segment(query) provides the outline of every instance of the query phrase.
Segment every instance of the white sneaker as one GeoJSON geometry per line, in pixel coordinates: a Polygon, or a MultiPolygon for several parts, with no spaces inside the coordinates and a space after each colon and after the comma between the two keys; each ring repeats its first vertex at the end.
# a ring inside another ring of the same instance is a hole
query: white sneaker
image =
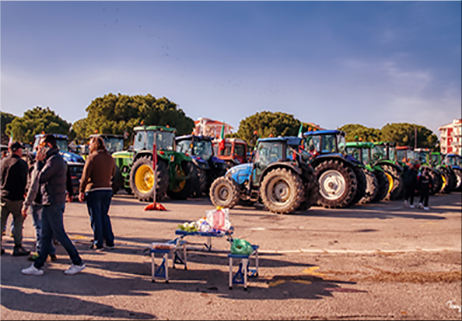
{"type": "Polygon", "coordinates": [[[421,203],[419,203],[418,208],[421,209],[423,208],[423,204],[421,203]]]}
{"type": "Polygon", "coordinates": [[[64,273],[68,275],[72,275],[76,274],[80,272],[84,269],[86,268],[85,264],[80,265],[76,265],[72,264],[64,273]]]}
{"type": "Polygon", "coordinates": [[[429,211],[429,207],[424,207],[423,209],[427,211],[429,211]]]}
{"type": "Polygon", "coordinates": [[[407,208],[408,206],[408,201],[406,200],[404,200],[404,207],[407,208]]]}
{"type": "Polygon", "coordinates": [[[28,268],[20,270],[22,271],[20,272],[26,275],[43,275],[44,271],[42,269],[38,269],[33,265],[35,264],[30,264],[32,265],[28,268]]]}
{"type": "Polygon", "coordinates": [[[412,209],[416,207],[414,205],[410,205],[410,206],[408,207],[412,209]]]}

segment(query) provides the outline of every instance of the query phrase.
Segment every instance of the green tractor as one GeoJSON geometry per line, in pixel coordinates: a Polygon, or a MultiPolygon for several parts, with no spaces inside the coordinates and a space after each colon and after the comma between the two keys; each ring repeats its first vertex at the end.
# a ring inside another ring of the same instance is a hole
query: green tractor
{"type": "Polygon", "coordinates": [[[371,159],[373,166],[378,166],[382,168],[388,180],[389,184],[388,192],[384,200],[396,200],[402,198],[404,195],[404,189],[403,174],[405,169],[403,166],[403,164],[397,161],[397,148],[395,142],[374,142],[374,147],[371,152],[371,159]]]}
{"type": "Polygon", "coordinates": [[[172,199],[185,199],[191,195],[193,191],[194,180],[188,178],[196,177],[195,168],[190,157],[182,153],[176,152],[175,139],[175,133],[176,129],[162,126],[139,126],[134,128],[134,143],[133,147],[134,151],[132,165],[129,178],[130,187],[135,197],[141,201],[152,201],[154,194],[154,182],[155,180],[153,168],[153,145],[155,142],[157,151],[156,182],[156,201],[161,200],[166,194],[172,199]]]}
{"type": "Polygon", "coordinates": [[[432,177],[434,187],[431,191],[431,194],[442,193],[449,193],[454,190],[457,184],[457,179],[456,175],[450,166],[443,164],[443,156],[438,152],[433,152],[427,148],[418,148],[414,150],[416,157],[422,165],[422,167],[426,167],[430,169],[430,174],[432,177]]]}
{"type": "Polygon", "coordinates": [[[371,142],[346,142],[346,152],[363,163],[367,171],[366,174],[367,184],[366,195],[361,199],[359,203],[363,203],[378,202],[382,200],[387,196],[389,189],[389,182],[384,170],[379,166],[373,163],[372,158],[372,151],[375,145],[371,142]]]}

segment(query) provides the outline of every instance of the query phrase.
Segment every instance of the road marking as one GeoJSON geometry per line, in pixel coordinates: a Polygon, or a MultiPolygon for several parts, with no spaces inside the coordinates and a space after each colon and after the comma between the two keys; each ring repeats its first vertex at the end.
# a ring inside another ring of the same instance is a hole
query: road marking
{"type": "Polygon", "coordinates": [[[461,252],[461,247],[457,248],[449,248],[427,249],[418,248],[410,249],[405,249],[385,250],[381,249],[371,250],[338,250],[316,249],[309,249],[287,250],[265,250],[259,249],[259,253],[277,254],[290,253],[308,253],[343,254],[367,254],[390,253],[400,253],[423,252],[437,252],[446,251],[457,252],[461,252]]]}
{"type": "Polygon", "coordinates": [[[322,273],[314,272],[319,269],[319,266],[313,266],[303,270],[303,272],[302,273],[311,275],[312,276],[317,276],[322,278],[327,276],[326,275],[322,273]]]}

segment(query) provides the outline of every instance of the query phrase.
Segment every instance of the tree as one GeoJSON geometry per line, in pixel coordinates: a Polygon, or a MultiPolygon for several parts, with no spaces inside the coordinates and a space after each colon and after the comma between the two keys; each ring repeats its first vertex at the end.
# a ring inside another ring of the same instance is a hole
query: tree
{"type": "Polygon", "coordinates": [[[15,117],[6,127],[6,134],[9,135],[13,134],[14,139],[25,143],[33,143],[35,138],[34,135],[42,133],[54,133],[58,134],[69,135],[69,130],[72,125],[60,117],[48,107],[44,108],[38,106],[30,110],[26,111],[23,117],[15,117]]]}
{"type": "Polygon", "coordinates": [[[1,144],[7,145],[8,144],[10,135],[5,132],[7,124],[11,123],[16,116],[13,115],[8,113],[1,112],[1,144]]]}
{"type": "Polygon", "coordinates": [[[382,135],[380,129],[373,128],[369,128],[365,126],[358,124],[348,124],[339,128],[339,130],[343,131],[347,134],[345,138],[347,142],[351,142],[356,141],[356,139],[366,142],[380,141],[382,135]]]}
{"type": "Polygon", "coordinates": [[[269,137],[271,134],[273,137],[282,136],[297,136],[300,125],[300,121],[296,119],[292,115],[281,112],[276,112],[262,111],[264,112],[259,112],[240,121],[239,128],[237,132],[238,137],[248,142],[251,147],[255,147],[254,132],[257,131],[257,137],[269,137]]]}
{"type": "Polygon", "coordinates": [[[126,95],[110,93],[104,96],[94,99],[86,109],[87,113],[87,118],[78,120],[73,126],[77,139],[84,140],[96,132],[104,134],[117,134],[121,135],[125,134],[131,138],[134,127],[142,124],[149,125],[159,125],[164,126],[168,125],[177,129],[177,135],[189,134],[194,128],[194,121],[190,118],[186,116],[182,109],[178,108],[178,105],[170,101],[164,97],[157,99],[151,95],[142,95],[130,96],[126,95]]]}
{"type": "Polygon", "coordinates": [[[387,124],[381,128],[382,136],[382,141],[395,141],[400,146],[406,146],[415,147],[415,130],[417,127],[417,142],[416,146],[419,148],[427,148],[436,149],[438,141],[437,136],[430,130],[423,126],[414,124],[404,123],[395,123],[387,124]]]}

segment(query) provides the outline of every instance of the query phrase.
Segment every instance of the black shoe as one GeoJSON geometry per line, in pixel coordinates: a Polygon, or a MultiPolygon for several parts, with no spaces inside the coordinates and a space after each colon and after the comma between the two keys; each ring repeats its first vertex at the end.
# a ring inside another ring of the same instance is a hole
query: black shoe
{"type": "Polygon", "coordinates": [[[104,249],[104,247],[103,246],[99,246],[99,247],[94,244],[92,244],[90,248],[91,249],[95,250],[96,251],[103,251],[104,249]]]}
{"type": "Polygon", "coordinates": [[[30,251],[29,251],[25,249],[21,246],[22,247],[15,247],[13,251],[13,256],[26,256],[30,254],[30,251]]]}
{"type": "Polygon", "coordinates": [[[1,255],[5,254],[5,251],[2,247],[1,251],[1,255]]]}
{"type": "Polygon", "coordinates": [[[57,259],[57,258],[56,254],[49,254],[49,256],[51,260],[52,261],[56,261],[57,259]]]}

